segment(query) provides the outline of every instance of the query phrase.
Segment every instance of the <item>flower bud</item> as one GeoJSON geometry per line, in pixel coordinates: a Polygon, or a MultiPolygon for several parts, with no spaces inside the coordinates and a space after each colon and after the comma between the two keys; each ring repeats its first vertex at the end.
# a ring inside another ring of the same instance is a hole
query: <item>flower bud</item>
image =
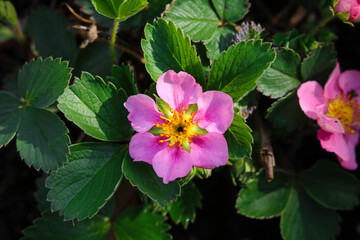
{"type": "Polygon", "coordinates": [[[359,22],[360,20],[360,0],[334,0],[332,11],[343,21],[347,23],[352,23],[359,22]]]}

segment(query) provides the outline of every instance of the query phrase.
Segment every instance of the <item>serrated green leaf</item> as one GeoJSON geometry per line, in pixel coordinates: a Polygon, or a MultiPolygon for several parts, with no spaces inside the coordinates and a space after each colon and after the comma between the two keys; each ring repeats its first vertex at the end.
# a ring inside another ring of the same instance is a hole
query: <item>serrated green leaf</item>
{"type": "Polygon", "coordinates": [[[52,172],[46,181],[46,186],[51,189],[48,194],[48,199],[51,203],[51,207],[52,211],[56,211],[60,210],[60,215],[64,215],[65,220],[75,219],[82,220],[86,218],[94,216],[105,204],[112,196],[120,183],[122,176],[121,166],[126,152],[126,146],[122,145],[107,143],[85,143],[73,145],[69,148],[71,153],[68,156],[69,162],[56,172],[52,172]]]}
{"type": "Polygon", "coordinates": [[[101,14],[109,18],[114,19],[121,22],[134,15],[138,12],[140,11],[148,4],[147,0],[91,0],[96,10],[101,14]]]}
{"type": "Polygon", "coordinates": [[[208,85],[208,90],[219,90],[230,95],[233,99],[236,102],[246,95],[250,91],[255,88],[257,80],[270,65],[275,58],[275,54],[271,48],[271,43],[264,43],[260,40],[255,41],[243,41],[236,45],[231,47],[226,51],[221,54],[212,66],[210,73],[208,85]]]}
{"type": "Polygon", "coordinates": [[[335,209],[348,210],[352,208],[359,203],[358,197],[360,193],[360,182],[355,176],[340,168],[337,164],[324,160],[319,160],[312,168],[299,174],[299,179],[301,184],[309,195],[320,204],[327,208],[335,209]]]}
{"type": "Polygon", "coordinates": [[[17,25],[18,23],[18,19],[16,10],[12,3],[9,1],[0,1],[0,20],[13,25],[17,25]]]}
{"type": "Polygon", "coordinates": [[[117,91],[113,84],[107,84],[99,77],[94,78],[91,74],[85,72],[81,75],[81,79],[76,78],[75,83],[70,87],[66,89],[64,94],[58,99],[59,104],[58,106],[68,119],[72,121],[81,128],[89,135],[102,140],[109,141],[125,141],[129,139],[133,131],[127,118],[128,113],[123,104],[127,98],[125,92],[122,90],[117,91]]]}
{"type": "Polygon", "coordinates": [[[299,86],[301,77],[300,74],[300,66],[301,60],[299,55],[290,49],[281,49],[277,52],[277,56],[275,60],[272,64],[258,80],[258,90],[263,93],[263,94],[272,98],[277,98],[282,97],[299,86]]]}
{"type": "MultiPolygon", "coordinates": [[[[82,72],[86,71],[90,73],[94,76],[98,75],[104,78],[109,75],[110,75],[112,67],[111,54],[109,50],[109,45],[106,43],[98,42],[94,42],[81,49],[80,49],[79,53],[76,59],[75,68],[74,73],[73,71],[74,76],[80,76],[82,72]]],[[[116,53],[117,61],[122,53],[119,49],[115,49],[116,53]]]]}
{"type": "Polygon", "coordinates": [[[35,193],[34,192],[34,196],[37,201],[37,208],[39,212],[49,211],[50,209],[50,203],[51,202],[47,201],[47,195],[49,191],[50,190],[45,187],[45,178],[43,177],[41,177],[36,180],[36,185],[37,189],[35,193]]]}
{"type": "Polygon", "coordinates": [[[75,58],[76,54],[76,43],[75,38],[71,30],[68,30],[66,21],[56,12],[52,10],[46,9],[42,9],[33,13],[27,21],[26,29],[34,43],[35,49],[39,54],[39,56],[46,57],[51,56],[55,58],[57,57],[61,57],[66,60],[70,60],[71,64],[75,58]]]}
{"type": "Polygon", "coordinates": [[[164,184],[161,178],[157,176],[152,167],[152,166],[147,163],[143,162],[133,162],[133,161],[128,154],[124,160],[122,168],[125,176],[130,182],[134,186],[138,187],[139,190],[150,197],[153,201],[157,202],[160,206],[164,206],[168,204],[177,197],[180,193],[180,187],[178,183],[174,181],[167,184],[164,184]]]}
{"type": "Polygon", "coordinates": [[[210,39],[204,41],[205,45],[208,50],[206,53],[210,60],[212,62],[217,59],[221,52],[222,52],[228,49],[231,44],[234,32],[235,34],[236,32],[236,28],[232,25],[224,25],[226,26],[217,28],[213,35],[212,35],[210,39]]]}
{"type": "Polygon", "coordinates": [[[47,58],[43,60],[39,57],[37,60],[29,62],[30,63],[24,65],[18,75],[18,86],[22,96],[25,100],[33,106],[40,107],[46,107],[53,103],[63,93],[65,89],[68,85],[71,77],[71,70],[68,66],[68,62],[63,62],[58,58],[54,60],[51,58],[47,58]]]}
{"type": "Polygon", "coordinates": [[[58,216],[58,213],[52,213],[49,211],[45,211],[42,216],[34,220],[34,225],[26,228],[23,232],[24,236],[21,240],[74,240],[104,240],[110,229],[111,225],[108,218],[97,216],[91,219],[80,222],[75,222],[74,224],[70,222],[64,222],[62,217],[58,216]]]}
{"type": "Polygon", "coordinates": [[[311,80],[316,80],[325,83],[335,66],[337,61],[336,57],[336,53],[334,49],[333,45],[328,45],[321,47],[317,48],[313,54],[304,60],[301,67],[301,71],[302,77],[304,81],[311,80]]]}
{"type": "Polygon", "coordinates": [[[68,145],[70,141],[69,137],[67,134],[68,131],[64,124],[56,114],[49,111],[29,106],[21,109],[21,121],[18,129],[17,140],[16,144],[21,157],[25,159],[25,161],[28,165],[32,165],[36,169],[42,169],[43,171],[56,170],[67,160],[66,155],[69,151],[68,145]]]}
{"type": "Polygon", "coordinates": [[[340,220],[340,216],[336,211],[330,210],[325,208],[309,197],[303,189],[298,186],[294,186],[291,190],[287,205],[282,215],[280,224],[281,228],[281,233],[284,239],[291,240],[322,240],[335,239],[335,235],[340,231],[338,223],[340,220]]]}
{"type": "Polygon", "coordinates": [[[288,176],[282,173],[277,172],[275,178],[269,183],[267,179],[264,171],[260,172],[262,173],[256,175],[253,180],[249,181],[249,183],[246,187],[242,188],[236,201],[236,206],[239,213],[247,216],[253,218],[270,218],[281,215],[287,205],[290,194],[291,186],[291,182],[288,176]]]}
{"type": "Polygon", "coordinates": [[[251,131],[250,127],[247,126],[244,119],[240,115],[236,114],[235,113],[234,118],[234,119],[231,125],[224,135],[227,141],[229,152],[229,158],[233,159],[237,158],[250,157],[252,149],[253,137],[252,139],[251,131]]]}
{"type": "Polygon", "coordinates": [[[227,22],[235,22],[241,19],[245,16],[248,11],[250,7],[250,4],[248,0],[213,0],[213,3],[216,10],[221,19],[225,20],[227,22]]]}
{"type": "Polygon", "coordinates": [[[118,89],[122,89],[126,92],[128,97],[129,96],[134,95],[139,93],[134,81],[134,76],[132,73],[129,65],[122,64],[121,66],[115,65],[112,68],[112,77],[108,77],[107,80],[112,82],[117,88],[118,89]]]}
{"type": "Polygon", "coordinates": [[[8,144],[15,135],[19,125],[21,117],[21,110],[18,108],[22,105],[21,104],[20,100],[11,94],[7,92],[0,92],[0,149],[4,144],[8,144]]]}
{"type": "Polygon", "coordinates": [[[115,235],[117,240],[167,240],[171,239],[171,236],[165,232],[171,227],[169,225],[164,223],[166,219],[165,217],[158,214],[147,211],[140,207],[136,208],[131,208],[123,212],[119,215],[115,221],[114,228],[115,235]]]}
{"type": "Polygon", "coordinates": [[[273,127],[277,130],[280,135],[285,136],[295,130],[300,128],[304,123],[307,119],[303,112],[300,108],[298,98],[295,91],[273,103],[269,109],[266,117],[269,118],[272,123],[273,127]]]}
{"type": "Polygon", "coordinates": [[[147,24],[145,28],[145,35],[146,39],[141,41],[141,45],[144,52],[144,57],[146,62],[145,66],[152,79],[156,82],[159,77],[168,70],[173,70],[176,72],[183,71],[188,73],[193,76],[200,85],[204,88],[205,86],[205,76],[200,59],[196,54],[196,49],[191,44],[189,37],[185,37],[184,34],[180,28],[176,28],[172,21],[167,22],[163,19],[159,19],[158,21],[154,21],[153,25],[147,24]]]}
{"type": "Polygon", "coordinates": [[[215,13],[207,0],[178,0],[169,10],[166,14],[166,17],[174,22],[176,26],[181,28],[193,41],[197,41],[209,39],[214,34],[216,30],[221,24],[215,13]]]}
{"type": "Polygon", "coordinates": [[[191,182],[187,184],[182,188],[181,195],[173,202],[169,206],[169,213],[173,221],[178,224],[181,222],[184,227],[187,227],[189,223],[195,221],[196,212],[196,208],[201,208],[201,199],[202,197],[200,191],[196,188],[195,184],[191,182]]]}

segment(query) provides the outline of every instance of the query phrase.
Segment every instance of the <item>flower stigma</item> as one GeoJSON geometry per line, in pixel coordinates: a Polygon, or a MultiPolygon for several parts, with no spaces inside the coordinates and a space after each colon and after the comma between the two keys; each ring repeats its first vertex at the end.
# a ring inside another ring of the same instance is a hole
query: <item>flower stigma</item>
{"type": "Polygon", "coordinates": [[[186,151],[190,152],[190,143],[199,135],[203,135],[208,134],[206,130],[201,128],[197,125],[200,120],[193,120],[197,110],[197,104],[191,104],[187,110],[183,105],[180,111],[169,108],[170,114],[167,114],[167,117],[160,115],[160,118],[166,121],[166,123],[156,123],[155,126],[159,131],[157,131],[158,135],[163,138],[158,142],[161,143],[169,142],[168,145],[170,147],[176,146],[180,147],[182,146],[186,151]]]}
{"type": "Polygon", "coordinates": [[[360,123],[360,106],[357,101],[357,100],[353,98],[353,96],[350,92],[345,98],[343,93],[342,94],[334,99],[330,99],[328,103],[328,109],[327,116],[334,118],[339,119],[343,126],[346,133],[353,134],[360,128],[359,121],[360,123]]]}

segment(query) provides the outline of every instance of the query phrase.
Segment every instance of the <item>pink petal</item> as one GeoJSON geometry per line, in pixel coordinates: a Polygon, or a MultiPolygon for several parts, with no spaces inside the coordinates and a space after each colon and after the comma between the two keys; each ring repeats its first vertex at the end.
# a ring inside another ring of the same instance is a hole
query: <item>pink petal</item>
{"type": "Polygon", "coordinates": [[[320,129],[318,132],[317,137],[320,141],[321,146],[327,151],[330,152],[334,152],[337,156],[342,166],[347,169],[352,170],[356,168],[357,166],[355,152],[355,147],[352,142],[348,140],[347,134],[334,133],[330,133],[320,129]]]}
{"type": "Polygon", "coordinates": [[[136,94],[138,95],[130,96],[124,104],[125,108],[129,111],[128,119],[131,123],[131,125],[135,131],[140,132],[145,132],[152,128],[156,123],[163,123],[164,121],[159,117],[160,115],[165,116],[160,112],[159,112],[155,103],[153,99],[146,95],[142,94],[136,94]]]}
{"type": "Polygon", "coordinates": [[[352,8],[351,8],[349,17],[349,21],[358,21],[360,18],[360,0],[353,0],[352,8]]]}
{"type": "Polygon", "coordinates": [[[202,88],[195,80],[191,75],[185,72],[179,72],[177,75],[173,70],[169,70],[159,77],[156,85],[156,89],[159,96],[162,99],[170,105],[170,107],[179,111],[184,105],[187,109],[189,104],[193,104],[197,102],[198,98],[202,92],[202,88]]]}
{"type": "Polygon", "coordinates": [[[302,84],[301,85],[297,91],[297,94],[299,98],[299,103],[301,108],[306,115],[310,118],[314,119],[314,120],[318,119],[318,116],[316,108],[320,105],[325,103],[326,101],[323,90],[321,86],[318,82],[314,81],[309,81],[302,84]]]}
{"type": "Polygon", "coordinates": [[[335,11],[338,13],[345,12],[349,12],[352,6],[352,4],[353,0],[339,0],[337,5],[335,7],[335,11]]]}
{"type": "Polygon", "coordinates": [[[327,104],[323,104],[315,108],[317,109],[318,118],[317,122],[320,127],[324,130],[331,133],[345,133],[344,127],[339,119],[333,118],[330,117],[325,114],[327,111],[327,104]]]}
{"type": "Polygon", "coordinates": [[[339,85],[345,95],[346,95],[352,91],[353,89],[359,96],[360,94],[360,71],[353,70],[349,70],[342,73],[339,78],[339,85]]]}
{"type": "Polygon", "coordinates": [[[324,88],[324,96],[328,99],[333,99],[337,97],[335,96],[340,96],[342,92],[340,88],[339,87],[339,82],[338,84],[340,73],[340,68],[339,63],[336,63],[336,66],[332,72],[324,88]]]}
{"type": "Polygon", "coordinates": [[[159,177],[163,178],[163,181],[166,185],[170,181],[172,181],[179,177],[183,177],[187,175],[190,171],[192,167],[190,156],[191,155],[181,147],[166,147],[155,155],[153,159],[153,167],[156,173],[159,177]]]}
{"type": "Polygon", "coordinates": [[[205,135],[196,137],[192,139],[194,141],[190,145],[191,148],[190,155],[194,166],[207,169],[211,169],[227,164],[228,160],[228,148],[227,143],[223,135],[218,133],[209,133],[205,135]]]}
{"type": "Polygon", "coordinates": [[[356,161],[356,157],[355,148],[358,142],[359,138],[359,134],[357,133],[353,134],[345,134],[345,140],[348,144],[350,148],[352,145],[352,149],[353,149],[350,153],[350,159],[354,159],[350,161],[347,161],[343,159],[338,156],[339,161],[343,168],[350,170],[355,170],[358,166],[356,161]]]}
{"type": "Polygon", "coordinates": [[[215,132],[223,134],[231,124],[233,120],[234,114],[234,105],[231,97],[228,95],[219,91],[207,91],[200,96],[197,102],[198,110],[195,115],[194,118],[195,121],[199,120],[198,126],[205,129],[209,132],[215,132]]]}
{"type": "Polygon", "coordinates": [[[168,145],[163,143],[159,143],[160,137],[155,136],[150,133],[146,132],[144,133],[138,133],[133,136],[130,142],[129,147],[129,152],[130,156],[135,160],[133,161],[143,161],[148,163],[151,164],[153,159],[156,154],[157,153],[166,147],[168,148],[168,145]]]}

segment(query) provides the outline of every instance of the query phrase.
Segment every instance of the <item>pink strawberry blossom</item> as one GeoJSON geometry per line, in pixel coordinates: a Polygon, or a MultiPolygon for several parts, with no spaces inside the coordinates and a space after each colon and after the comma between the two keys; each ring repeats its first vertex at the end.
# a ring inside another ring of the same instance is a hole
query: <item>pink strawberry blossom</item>
{"type": "Polygon", "coordinates": [[[234,107],[232,99],[229,95],[218,91],[208,91],[203,93],[201,87],[192,76],[185,72],[174,73],[171,69],[159,77],[156,86],[158,97],[156,102],[149,96],[142,94],[129,97],[124,105],[129,112],[128,118],[132,126],[138,133],[134,135],[130,142],[129,148],[130,156],[136,161],[143,161],[152,165],[157,175],[162,178],[165,183],[187,175],[193,166],[206,169],[212,169],[226,164],[228,160],[228,146],[223,134],[232,122],[234,114],[234,107]]]}
{"type": "Polygon", "coordinates": [[[355,149],[359,139],[360,119],[360,71],[350,70],[340,73],[340,68],[338,63],[329,78],[324,88],[316,81],[309,81],[302,84],[297,92],[299,99],[300,107],[308,117],[316,120],[320,128],[318,131],[317,136],[322,147],[329,152],[334,152],[337,156],[341,165],[346,169],[353,170],[357,168],[355,149]]]}

